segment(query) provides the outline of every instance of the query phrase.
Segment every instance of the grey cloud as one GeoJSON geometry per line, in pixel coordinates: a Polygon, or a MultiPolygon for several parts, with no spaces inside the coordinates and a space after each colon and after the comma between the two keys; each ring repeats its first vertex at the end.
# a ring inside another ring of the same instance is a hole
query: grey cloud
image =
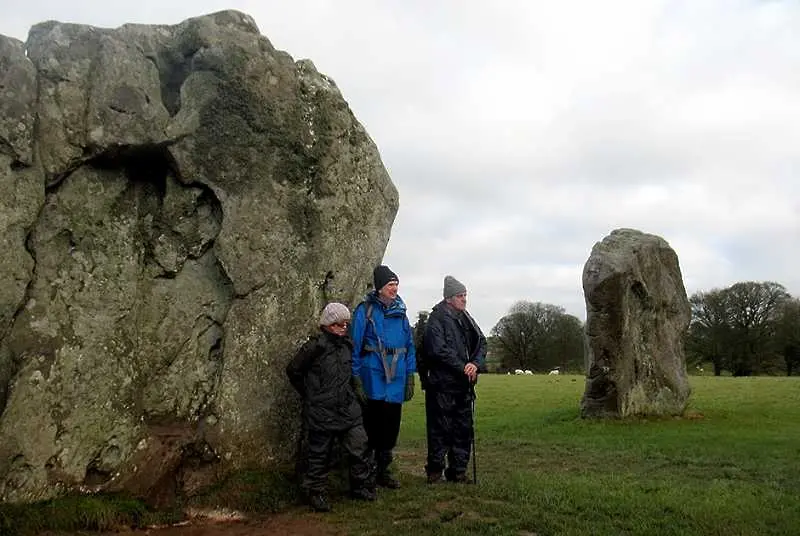
{"type": "Polygon", "coordinates": [[[552,2],[453,0],[381,0],[226,2],[106,2],[102,10],[89,0],[62,2],[34,0],[4,7],[0,31],[23,39],[31,23],[54,18],[114,27],[128,21],[172,23],[201,13],[233,7],[250,13],[275,46],[299,58],[311,58],[317,67],[335,80],[357,116],[374,139],[400,193],[401,204],[385,259],[401,277],[401,292],[413,314],[441,300],[442,277],[450,272],[468,285],[471,310],[487,332],[518,299],[553,303],[582,318],[581,270],[593,244],[617,227],[633,227],[665,237],[678,253],[689,293],[746,279],[778,281],[800,295],[800,200],[800,154],[796,140],[800,139],[800,6],[794,2],[637,0],[615,3],[568,0],[552,2]]]}

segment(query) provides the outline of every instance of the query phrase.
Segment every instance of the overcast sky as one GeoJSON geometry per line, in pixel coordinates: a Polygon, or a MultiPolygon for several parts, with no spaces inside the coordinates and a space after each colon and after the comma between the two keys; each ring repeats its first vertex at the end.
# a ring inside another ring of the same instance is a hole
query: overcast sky
{"type": "Polygon", "coordinates": [[[529,1],[327,0],[189,1],[0,0],[0,33],[24,39],[31,24],[49,19],[116,27],[126,22],[176,23],[188,17],[232,7],[251,14],[270,41],[297,59],[309,58],[338,84],[351,107],[377,144],[385,164],[400,193],[400,207],[384,262],[400,275],[400,289],[412,317],[441,299],[442,277],[451,273],[469,288],[469,308],[487,334],[513,303],[520,299],[556,304],[582,319],[586,318],[580,276],[593,244],[618,227],[632,227],[664,237],[678,253],[688,294],[745,280],[775,280],[800,296],[800,3],[792,1],[529,1]]]}

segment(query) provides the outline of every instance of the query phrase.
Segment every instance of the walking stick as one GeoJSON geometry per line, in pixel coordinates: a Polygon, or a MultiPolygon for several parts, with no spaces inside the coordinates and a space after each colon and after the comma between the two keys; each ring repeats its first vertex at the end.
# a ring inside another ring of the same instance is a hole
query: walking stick
{"type": "Polygon", "coordinates": [[[472,413],[471,417],[472,423],[472,438],[471,436],[472,444],[473,484],[478,485],[477,472],[476,452],[475,431],[475,405],[476,395],[474,385],[471,385],[471,392],[472,398],[471,402],[472,406],[472,413]]]}

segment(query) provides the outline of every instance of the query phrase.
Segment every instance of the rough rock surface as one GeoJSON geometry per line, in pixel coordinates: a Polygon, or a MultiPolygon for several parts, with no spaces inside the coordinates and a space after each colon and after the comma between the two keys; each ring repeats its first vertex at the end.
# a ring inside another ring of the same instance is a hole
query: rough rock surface
{"type": "Polygon", "coordinates": [[[354,117],[334,82],[305,61],[297,62],[271,45],[248,15],[227,10],[171,26],[126,25],[113,30],[47,21],[32,28],[26,44],[0,36],[0,238],[4,252],[0,267],[0,500],[27,501],[51,497],[67,490],[127,490],[159,502],[180,491],[189,492],[238,467],[273,467],[293,456],[299,406],[283,375],[286,360],[314,326],[319,310],[332,299],[352,304],[367,290],[372,268],[382,257],[398,205],[397,194],[367,133],[354,117]]]}
{"type": "Polygon", "coordinates": [[[594,246],[583,272],[583,285],[587,310],[586,332],[587,354],[585,391],[580,405],[583,417],[613,417],[678,415],[684,411],[690,394],[683,345],[683,340],[690,321],[691,312],[676,253],[663,238],[630,229],[617,229],[594,246]]]}

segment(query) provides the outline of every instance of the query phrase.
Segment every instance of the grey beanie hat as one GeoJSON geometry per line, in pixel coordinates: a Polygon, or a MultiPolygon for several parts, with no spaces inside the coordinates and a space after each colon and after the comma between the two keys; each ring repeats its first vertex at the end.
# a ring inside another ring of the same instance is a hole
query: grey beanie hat
{"type": "Polygon", "coordinates": [[[460,282],[452,276],[448,275],[444,277],[443,296],[446,299],[462,293],[466,293],[466,288],[464,284],[460,282]]]}
{"type": "Polygon", "coordinates": [[[333,302],[326,305],[321,314],[319,322],[320,326],[327,326],[344,322],[350,320],[351,316],[349,309],[344,304],[333,302]]]}

